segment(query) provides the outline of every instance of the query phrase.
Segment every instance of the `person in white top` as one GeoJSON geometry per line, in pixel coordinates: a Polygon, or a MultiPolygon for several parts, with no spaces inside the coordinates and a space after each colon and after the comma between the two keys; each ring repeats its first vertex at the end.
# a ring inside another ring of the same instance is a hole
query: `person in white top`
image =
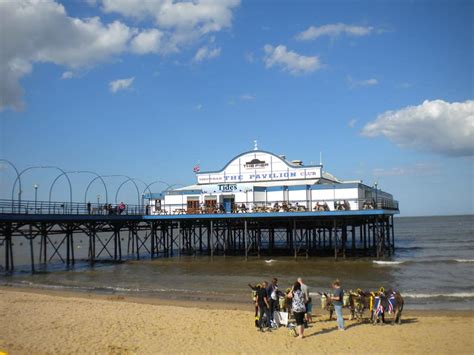
{"type": "MultiPolygon", "coordinates": [[[[301,287],[301,291],[305,294],[305,306],[307,305],[309,298],[309,289],[307,285],[305,284],[304,283],[302,278],[300,277],[299,276],[297,280],[299,284],[300,282],[301,287]]],[[[308,318],[305,310],[304,320],[305,318],[305,326],[306,328],[308,323],[307,320],[308,318]]]]}

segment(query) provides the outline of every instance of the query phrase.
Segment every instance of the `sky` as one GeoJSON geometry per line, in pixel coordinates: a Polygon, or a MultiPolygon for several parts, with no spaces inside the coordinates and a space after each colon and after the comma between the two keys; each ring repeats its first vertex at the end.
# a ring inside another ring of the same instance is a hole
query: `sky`
{"type": "MultiPolygon", "coordinates": [[[[69,189],[64,175],[51,187],[60,170],[94,172],[106,176],[110,202],[113,198],[135,204],[138,192],[128,177],[134,178],[140,195],[149,182],[153,191],[196,182],[193,167],[199,163],[201,170],[218,170],[239,153],[253,149],[255,139],[259,148],[308,163],[320,163],[320,152],[325,170],[345,180],[361,179],[369,187],[376,183],[400,202],[401,216],[474,214],[474,194],[473,1],[272,1],[206,0],[184,1],[160,0],[16,1],[0,0],[0,157],[14,164],[19,171],[33,166],[56,167],[31,169],[22,174],[22,199],[33,199],[37,183],[37,200],[68,200],[69,189]]],[[[104,188],[95,180],[85,196],[86,186],[96,177],[91,173],[70,173],[74,201],[104,199],[104,188]]],[[[11,199],[15,173],[8,163],[0,161],[0,198],[11,199]]]]}

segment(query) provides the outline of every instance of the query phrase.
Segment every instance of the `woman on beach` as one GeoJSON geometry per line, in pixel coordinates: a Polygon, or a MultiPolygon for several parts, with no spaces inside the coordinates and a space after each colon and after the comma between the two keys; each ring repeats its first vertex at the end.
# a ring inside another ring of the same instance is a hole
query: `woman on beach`
{"type": "Polygon", "coordinates": [[[292,309],[294,317],[296,322],[296,326],[298,333],[298,338],[304,338],[304,315],[306,311],[305,302],[306,304],[306,297],[304,293],[301,289],[301,285],[299,282],[295,282],[292,289],[288,295],[289,298],[292,299],[292,309]]]}

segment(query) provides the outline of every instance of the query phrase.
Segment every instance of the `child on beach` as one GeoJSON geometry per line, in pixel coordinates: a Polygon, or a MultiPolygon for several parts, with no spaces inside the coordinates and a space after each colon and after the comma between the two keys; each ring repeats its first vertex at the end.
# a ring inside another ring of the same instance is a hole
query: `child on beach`
{"type": "Polygon", "coordinates": [[[306,312],[305,316],[307,324],[312,322],[312,309],[313,307],[312,302],[312,298],[310,297],[308,297],[308,301],[306,305],[306,312]]]}

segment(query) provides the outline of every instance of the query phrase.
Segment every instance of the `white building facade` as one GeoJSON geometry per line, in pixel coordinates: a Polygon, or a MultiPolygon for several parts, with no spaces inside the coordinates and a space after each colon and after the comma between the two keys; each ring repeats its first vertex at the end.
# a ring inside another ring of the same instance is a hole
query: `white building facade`
{"type": "Polygon", "coordinates": [[[360,181],[342,181],[323,171],[323,165],[305,165],[299,160],[287,161],[285,157],[261,150],[252,150],[236,156],[219,171],[196,172],[197,184],[165,192],[159,195],[148,195],[152,214],[179,214],[266,212],[357,210],[379,208],[398,209],[398,204],[390,194],[373,187],[366,186],[360,181]]]}

